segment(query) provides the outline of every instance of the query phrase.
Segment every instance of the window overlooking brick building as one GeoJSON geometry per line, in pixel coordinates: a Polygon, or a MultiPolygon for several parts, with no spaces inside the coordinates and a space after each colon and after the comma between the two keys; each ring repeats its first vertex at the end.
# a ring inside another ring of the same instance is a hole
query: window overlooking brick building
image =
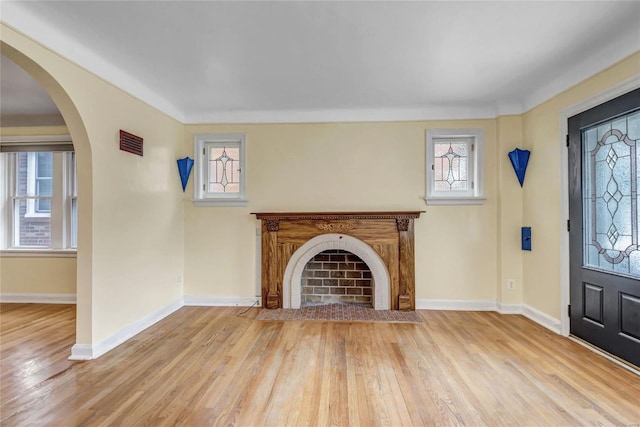
{"type": "Polygon", "coordinates": [[[2,247],[21,249],[74,249],[76,244],[77,203],[75,177],[75,157],[72,152],[32,151],[34,152],[21,152],[3,153],[3,179],[7,183],[5,205],[6,218],[5,241],[2,247]]]}

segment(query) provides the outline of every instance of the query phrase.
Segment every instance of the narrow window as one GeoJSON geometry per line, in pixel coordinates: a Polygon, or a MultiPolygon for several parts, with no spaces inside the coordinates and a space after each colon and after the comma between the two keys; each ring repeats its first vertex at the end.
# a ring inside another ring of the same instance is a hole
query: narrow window
{"type": "Polygon", "coordinates": [[[194,205],[199,206],[243,206],[247,204],[245,192],[246,180],[246,172],[245,168],[246,160],[246,137],[241,134],[199,134],[194,137],[195,178],[194,187],[194,205]]]}
{"type": "Polygon", "coordinates": [[[480,130],[428,130],[426,140],[427,166],[426,199],[427,204],[481,204],[485,200],[483,188],[483,173],[482,166],[484,142],[484,132],[480,130]]]}

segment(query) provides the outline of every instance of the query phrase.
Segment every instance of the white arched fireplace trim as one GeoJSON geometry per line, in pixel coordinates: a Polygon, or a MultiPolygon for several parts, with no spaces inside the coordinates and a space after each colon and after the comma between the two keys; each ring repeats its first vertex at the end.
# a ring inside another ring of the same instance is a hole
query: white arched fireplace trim
{"type": "Polygon", "coordinates": [[[390,310],[390,276],[382,259],[373,248],[366,243],[350,235],[330,233],[317,236],[311,239],[301,246],[290,258],[285,271],[283,285],[283,308],[299,309],[301,305],[301,287],[302,273],[307,263],[316,255],[326,250],[344,250],[360,257],[367,265],[372,273],[374,291],[373,296],[373,305],[376,310],[390,310]]]}

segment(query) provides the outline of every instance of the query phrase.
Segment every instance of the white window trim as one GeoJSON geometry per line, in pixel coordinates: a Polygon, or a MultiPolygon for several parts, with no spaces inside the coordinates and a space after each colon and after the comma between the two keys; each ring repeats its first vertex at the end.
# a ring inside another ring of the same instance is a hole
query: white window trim
{"type": "Polygon", "coordinates": [[[478,205],[483,204],[486,200],[484,193],[484,183],[483,179],[484,171],[484,129],[434,129],[426,131],[426,195],[425,200],[428,205],[478,205]],[[473,183],[473,187],[471,191],[458,192],[456,191],[436,191],[434,187],[435,185],[435,175],[434,166],[435,162],[434,149],[434,140],[441,138],[469,138],[473,139],[474,148],[469,168],[471,173],[471,179],[473,183]]]}
{"type": "Polygon", "coordinates": [[[196,207],[216,206],[245,206],[249,203],[246,197],[246,136],[243,134],[196,134],[194,137],[194,195],[193,202],[196,207]],[[203,188],[208,172],[208,166],[205,147],[211,144],[222,144],[229,143],[239,144],[240,150],[240,171],[241,175],[240,184],[240,191],[236,194],[213,194],[205,192],[203,188]]]}
{"type": "Polygon", "coordinates": [[[0,250],[0,257],[5,258],[27,258],[31,257],[38,258],[77,258],[77,249],[56,249],[36,248],[32,249],[28,248],[14,248],[12,249],[4,249],[0,250]]]}
{"type": "Polygon", "coordinates": [[[0,227],[0,248],[6,248],[12,245],[10,243],[12,223],[12,212],[11,214],[12,206],[10,196],[11,192],[10,188],[14,188],[15,174],[10,160],[11,156],[9,155],[0,155],[0,177],[2,178],[0,181],[0,216],[2,224],[0,227]]]}
{"type": "Polygon", "coordinates": [[[64,156],[63,175],[63,181],[66,185],[63,196],[65,201],[62,214],[63,215],[65,235],[65,241],[64,246],[72,250],[77,250],[77,229],[76,232],[76,243],[74,246],[73,231],[73,203],[75,200],[77,208],[77,169],[74,160],[75,154],[71,152],[68,156],[64,156]]]}
{"type": "MultiPolygon", "coordinates": [[[[28,155],[27,180],[27,194],[34,197],[27,199],[27,210],[25,216],[27,218],[48,218],[51,216],[51,212],[37,212],[35,208],[37,200],[43,199],[44,200],[49,199],[53,204],[53,193],[51,197],[36,196],[37,180],[36,174],[37,172],[37,152],[29,152],[28,155]]],[[[51,162],[55,164],[55,155],[51,162]]],[[[52,175],[52,182],[55,178],[52,175]]],[[[51,168],[55,168],[54,164],[51,168]]]]}

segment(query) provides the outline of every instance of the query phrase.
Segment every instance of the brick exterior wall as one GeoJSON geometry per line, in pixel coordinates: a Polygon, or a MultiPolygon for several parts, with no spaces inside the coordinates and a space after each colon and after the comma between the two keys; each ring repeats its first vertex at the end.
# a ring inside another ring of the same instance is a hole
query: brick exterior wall
{"type": "Polygon", "coordinates": [[[308,262],[302,274],[302,306],[333,303],[354,303],[372,307],[373,281],[371,271],[364,261],[352,253],[340,250],[328,250],[317,255],[308,262]]]}

